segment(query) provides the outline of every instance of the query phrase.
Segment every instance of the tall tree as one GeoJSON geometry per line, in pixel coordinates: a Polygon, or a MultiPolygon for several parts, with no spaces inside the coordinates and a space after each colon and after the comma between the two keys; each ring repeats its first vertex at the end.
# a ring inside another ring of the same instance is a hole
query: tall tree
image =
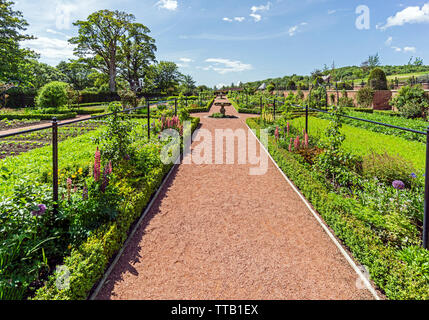
{"type": "Polygon", "coordinates": [[[144,79],[149,67],[150,63],[155,62],[155,52],[157,49],[155,45],[155,40],[148,35],[150,32],[149,28],[139,23],[133,23],[128,25],[127,30],[127,36],[121,39],[119,66],[120,72],[122,76],[129,84],[131,89],[136,92],[139,87],[139,79],[144,79]]]}
{"type": "Polygon", "coordinates": [[[85,88],[93,86],[94,82],[89,76],[91,75],[93,71],[91,67],[79,60],[72,60],[72,59],[68,61],[70,62],[62,61],[57,65],[57,68],[65,77],[64,81],[69,83],[77,90],[82,90],[85,88]]]}
{"type": "Polygon", "coordinates": [[[173,62],[161,61],[157,64],[152,66],[153,84],[155,88],[161,91],[166,91],[173,88],[177,87],[183,76],[179,71],[177,65],[173,62]]]}
{"type": "Polygon", "coordinates": [[[91,55],[96,61],[94,67],[99,68],[102,72],[107,71],[109,78],[109,88],[111,92],[116,92],[116,82],[118,63],[118,58],[120,51],[118,47],[121,41],[129,29],[129,26],[135,19],[134,15],[119,11],[100,10],[88,16],[87,21],[77,21],[73,24],[79,28],[79,35],[70,39],[69,42],[76,45],[75,52],[77,55],[83,58],[91,55]]]}
{"type": "Polygon", "coordinates": [[[34,39],[34,37],[22,33],[28,25],[21,12],[13,10],[14,1],[0,0],[0,81],[19,80],[19,71],[21,63],[25,62],[29,58],[38,56],[33,51],[20,47],[20,42],[24,40],[34,39]]]}

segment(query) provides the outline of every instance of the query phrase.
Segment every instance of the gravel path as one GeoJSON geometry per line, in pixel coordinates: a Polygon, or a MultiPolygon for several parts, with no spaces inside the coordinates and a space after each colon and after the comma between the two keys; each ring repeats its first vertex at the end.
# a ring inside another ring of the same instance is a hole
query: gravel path
{"type": "MultiPolygon", "coordinates": [[[[299,197],[285,180],[273,163],[269,161],[268,173],[261,176],[249,176],[249,168],[255,165],[194,165],[182,164],[175,169],[147,216],[124,252],[96,299],[186,299],[374,299],[368,290],[356,289],[357,275],[299,197]]],[[[237,113],[233,107],[227,107],[227,113],[235,115],[240,119],[207,119],[208,113],[200,114],[202,127],[211,131],[221,128],[247,129],[244,121],[248,116],[237,113]]],[[[220,107],[213,107],[211,112],[218,112],[220,107]]],[[[192,148],[199,144],[194,142],[192,148]]]]}

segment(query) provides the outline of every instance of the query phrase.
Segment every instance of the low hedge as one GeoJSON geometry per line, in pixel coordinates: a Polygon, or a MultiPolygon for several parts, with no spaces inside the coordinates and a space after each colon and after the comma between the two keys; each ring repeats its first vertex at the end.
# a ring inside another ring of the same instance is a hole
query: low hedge
{"type": "MultiPolygon", "coordinates": [[[[59,290],[56,285],[57,277],[56,273],[50,276],[45,286],[39,289],[33,299],[38,300],[82,300],[87,298],[92,289],[102,277],[111,260],[123,245],[128,236],[130,228],[136,220],[140,217],[151,198],[161,184],[165,176],[174,164],[168,164],[160,168],[156,168],[151,172],[152,174],[140,188],[136,190],[126,181],[121,181],[121,188],[124,195],[124,200],[121,207],[120,212],[116,220],[102,227],[95,232],[77,249],[73,249],[71,255],[64,259],[64,265],[70,270],[70,285],[69,289],[59,290]]],[[[192,132],[196,129],[199,123],[200,118],[192,118],[192,132]]]]}
{"type": "Polygon", "coordinates": [[[206,112],[210,112],[210,110],[215,100],[215,98],[214,98],[208,102],[206,107],[196,108],[190,108],[188,109],[190,113],[197,113],[206,112]]]}
{"type": "MultiPolygon", "coordinates": [[[[332,229],[336,235],[351,252],[360,263],[368,267],[371,278],[378,287],[383,290],[389,299],[429,299],[429,282],[417,267],[400,260],[397,250],[383,243],[365,223],[357,218],[362,212],[369,209],[361,206],[355,199],[345,198],[338,194],[329,191],[326,186],[314,176],[309,166],[303,163],[299,156],[278,146],[274,138],[270,136],[268,140],[268,150],[281,169],[294,183],[300,190],[305,197],[309,200],[325,221],[332,229]]],[[[260,129],[257,119],[249,118],[246,123],[253,129],[260,129]]],[[[259,137],[259,130],[256,131],[259,137]]]]}
{"type": "Polygon", "coordinates": [[[14,120],[29,119],[48,120],[52,120],[54,116],[55,117],[59,120],[63,120],[75,118],[78,114],[75,112],[68,112],[70,113],[58,114],[9,114],[0,114],[0,119],[14,120]]]}
{"type": "Polygon", "coordinates": [[[76,112],[77,114],[82,115],[87,115],[102,114],[106,112],[105,108],[94,108],[92,109],[77,109],[76,112]]]}
{"type": "Polygon", "coordinates": [[[229,97],[228,98],[232,105],[236,110],[238,113],[253,114],[260,114],[261,112],[261,110],[259,109],[253,109],[245,108],[241,108],[233,98],[229,97]]]}

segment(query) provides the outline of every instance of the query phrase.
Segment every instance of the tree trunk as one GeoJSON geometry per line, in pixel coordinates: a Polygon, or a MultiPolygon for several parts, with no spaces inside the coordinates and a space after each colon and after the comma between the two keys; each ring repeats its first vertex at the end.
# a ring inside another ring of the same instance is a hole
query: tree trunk
{"type": "Polygon", "coordinates": [[[109,72],[109,87],[111,93],[116,92],[116,68],[111,66],[110,65],[109,72]]]}

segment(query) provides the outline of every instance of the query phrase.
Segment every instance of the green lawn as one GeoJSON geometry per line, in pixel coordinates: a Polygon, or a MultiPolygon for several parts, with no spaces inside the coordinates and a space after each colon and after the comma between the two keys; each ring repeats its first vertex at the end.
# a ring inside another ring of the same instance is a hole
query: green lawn
{"type": "MultiPolygon", "coordinates": [[[[414,76],[415,77],[417,77],[429,74],[429,72],[425,71],[427,72],[417,72],[413,73],[401,74],[391,75],[387,76],[388,81],[395,80],[393,79],[398,78],[399,81],[404,81],[414,76]]],[[[368,80],[368,78],[364,78],[366,79],[357,79],[353,80],[354,82],[354,84],[360,84],[362,81],[367,82],[368,80]]]]}
{"type": "MultiPolygon", "coordinates": [[[[361,128],[350,126],[344,124],[341,130],[346,137],[343,145],[345,149],[357,155],[364,156],[374,152],[380,154],[385,152],[393,156],[398,155],[411,162],[417,170],[424,170],[425,164],[425,155],[426,147],[424,143],[415,141],[411,141],[395,136],[378,133],[361,128]]],[[[324,132],[330,121],[313,117],[309,117],[309,132],[310,138],[315,136],[319,138],[324,136],[324,132]]],[[[305,118],[301,117],[290,121],[292,126],[299,129],[300,133],[305,126],[305,118]]]]}

